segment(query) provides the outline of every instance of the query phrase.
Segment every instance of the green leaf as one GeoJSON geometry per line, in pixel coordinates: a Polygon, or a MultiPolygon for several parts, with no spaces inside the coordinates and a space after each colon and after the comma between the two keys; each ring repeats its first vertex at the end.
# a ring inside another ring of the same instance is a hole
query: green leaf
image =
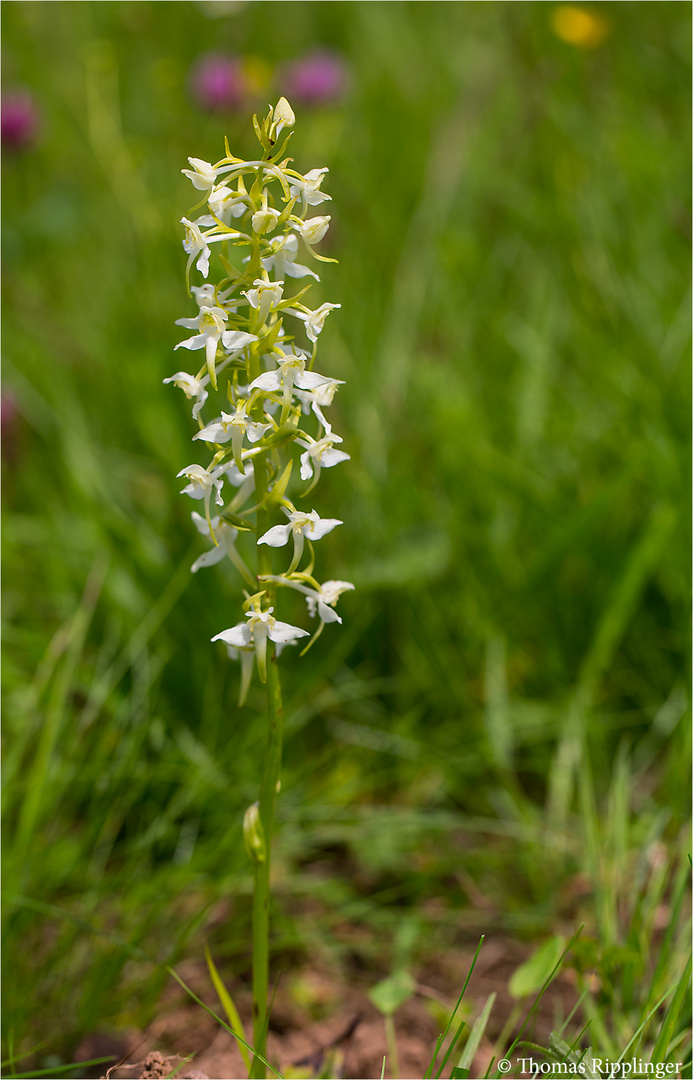
{"type": "Polygon", "coordinates": [[[521,999],[530,995],[540,989],[551,973],[560,959],[565,946],[565,939],[555,934],[545,942],[533,953],[531,957],[517,968],[510,979],[508,988],[511,995],[516,998],[521,999]]]}
{"type": "Polygon", "coordinates": [[[371,1001],[383,1016],[392,1016],[397,1009],[412,996],[416,988],[416,982],[407,970],[401,969],[372,987],[368,994],[371,1001]]]}
{"type": "Polygon", "coordinates": [[[485,1030],[496,998],[496,993],[492,992],[489,996],[480,1015],[472,1027],[469,1037],[456,1067],[464,1071],[464,1075],[468,1076],[485,1030]]]}
{"type": "Polygon", "coordinates": [[[452,1068],[450,1075],[450,1080],[466,1080],[469,1076],[469,1068],[461,1068],[456,1066],[452,1068]]]}

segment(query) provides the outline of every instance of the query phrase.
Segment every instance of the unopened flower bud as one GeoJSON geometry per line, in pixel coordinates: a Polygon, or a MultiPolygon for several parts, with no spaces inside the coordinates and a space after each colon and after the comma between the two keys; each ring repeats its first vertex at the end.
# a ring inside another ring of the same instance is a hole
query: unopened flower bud
{"type": "Polygon", "coordinates": [[[276,126],[276,133],[279,134],[284,127],[291,128],[295,126],[296,119],[293,111],[289,103],[285,97],[281,97],[278,102],[274,110],[273,118],[273,122],[276,126]]]}
{"type": "Polygon", "coordinates": [[[297,227],[302,237],[307,244],[313,245],[322,240],[329,228],[330,216],[316,216],[307,220],[297,227]]]}
{"type": "Polygon", "coordinates": [[[266,845],[263,828],[259,812],[259,803],[255,802],[249,806],[244,815],[243,832],[246,849],[251,860],[257,863],[264,862],[266,858],[266,845]]]}

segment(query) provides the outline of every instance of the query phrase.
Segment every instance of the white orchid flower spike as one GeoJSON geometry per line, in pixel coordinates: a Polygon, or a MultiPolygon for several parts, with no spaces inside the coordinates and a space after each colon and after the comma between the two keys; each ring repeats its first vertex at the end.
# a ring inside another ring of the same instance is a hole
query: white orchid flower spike
{"type": "Polygon", "coordinates": [[[309,647],[328,622],[341,623],[335,604],[352,583],[331,579],[322,584],[313,577],[314,544],[343,524],[339,518],[322,516],[304,500],[318,482],[322,471],[350,459],[325,415],[343,381],[315,370],[318,347],[327,317],[341,308],[338,302],[305,303],[305,294],[320,277],[305,261],[334,261],[312,249],[326,237],[332,217],[320,212],[331,198],[322,188],[328,173],[327,165],[299,173],[286,151],[297,119],[288,101],[282,97],[254,126],[261,148],[256,158],[243,160],[226,145],[224,158],[214,163],[191,156],[182,172],[191,183],[198,204],[183,217],[186,283],[196,311],[175,322],[189,334],[174,347],[200,353],[198,371],[177,371],[163,381],[179,387],[191,403],[195,429],[190,435],[202,461],[184,466],[177,475],[186,481],[182,491],[198,504],[192,522],[210,546],[192,563],[191,571],[232,564],[246,588],[245,619],[214,636],[241,665],[240,701],[246,700],[255,666],[276,697],[279,672],[273,665],[282,648],[307,637],[309,647]],[[295,589],[305,597],[309,615],[320,622],[314,634],[274,617],[279,586],[295,589]]]}

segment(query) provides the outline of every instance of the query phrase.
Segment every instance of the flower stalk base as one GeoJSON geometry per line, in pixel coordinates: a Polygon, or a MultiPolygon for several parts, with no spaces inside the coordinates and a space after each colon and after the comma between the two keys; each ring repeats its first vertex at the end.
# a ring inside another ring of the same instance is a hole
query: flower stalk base
{"type": "MultiPolygon", "coordinates": [[[[266,1058],[267,1015],[269,979],[269,910],[270,886],[271,845],[281,768],[283,729],[283,708],[277,659],[272,646],[267,666],[267,738],[265,750],[265,762],[259,800],[259,814],[266,845],[265,859],[255,862],[253,906],[253,967],[252,974],[253,996],[253,1047],[266,1058]]],[[[251,1078],[266,1078],[264,1063],[256,1056],[252,1061],[251,1078]]]]}

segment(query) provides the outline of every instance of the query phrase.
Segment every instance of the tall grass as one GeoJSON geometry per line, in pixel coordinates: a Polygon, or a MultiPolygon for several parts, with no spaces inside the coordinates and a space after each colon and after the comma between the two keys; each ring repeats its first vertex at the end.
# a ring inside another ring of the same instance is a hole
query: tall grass
{"type": "MultiPolygon", "coordinates": [[[[317,45],[341,50],[352,71],[344,101],[300,114],[305,161],[329,165],[340,263],[331,278],[344,317],[322,335],[336,376],[347,379],[339,405],[353,463],[349,476],[325,476],[349,526],[331,538],[330,566],[359,589],[343,599],[345,633],[321,641],[289,679],[277,948],[326,947],[348,962],[337,928],[347,918],[390,932],[404,906],[421,910],[439,947],[476,937],[480,929],[538,938],[567,916],[560,898],[575,874],[588,874],[595,898],[584,908],[596,954],[615,949],[598,1015],[615,1017],[603,1036],[619,1046],[638,1007],[638,972],[659,943],[656,912],[679,889],[689,791],[687,662],[688,508],[688,140],[689,7],[681,4],[600,4],[611,32],[599,49],[579,50],[556,38],[546,4],[256,3],[214,21],[194,4],[4,3],[5,81],[30,86],[44,115],[39,144],[4,160],[5,382],[20,415],[5,431],[5,897],[6,1031],[23,1048],[42,1040],[65,1054],[82,1033],[102,1024],[146,1023],[165,978],[164,966],[196,947],[220,897],[234,895],[224,934],[229,968],[245,973],[249,874],[240,850],[240,811],[253,797],[261,742],[252,709],[237,711],[235,677],[207,643],[227,615],[227,595],[203,571],[190,587],[189,565],[199,552],[171,474],[188,463],[190,433],[162,379],[173,372],[183,254],[176,224],[190,194],[179,171],[189,154],[212,159],[221,135],[246,152],[245,115],[202,115],[190,101],[185,75],[193,59],[210,48],[263,56],[271,66],[317,45]],[[304,896],[320,902],[325,917],[308,928],[289,911],[304,896]],[[637,920],[621,898],[635,880],[646,898],[637,920]],[[491,901],[483,916],[473,902],[474,885],[491,901]],[[328,875],[305,872],[317,860],[328,875]]],[[[668,937],[652,995],[682,972],[680,929],[668,937]]]]}

